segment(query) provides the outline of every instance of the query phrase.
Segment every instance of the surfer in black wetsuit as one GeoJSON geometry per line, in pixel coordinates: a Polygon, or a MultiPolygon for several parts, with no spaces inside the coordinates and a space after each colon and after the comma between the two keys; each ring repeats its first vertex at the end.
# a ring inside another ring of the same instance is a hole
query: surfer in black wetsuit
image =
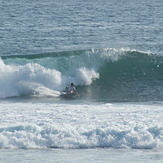
{"type": "Polygon", "coordinates": [[[68,88],[68,92],[71,93],[77,93],[77,91],[73,83],[71,83],[71,84],[68,88]]]}
{"type": "Polygon", "coordinates": [[[65,92],[68,93],[74,93],[78,94],[78,93],[73,83],[71,83],[70,86],[66,86],[65,92]]]}
{"type": "Polygon", "coordinates": [[[69,84],[71,85],[66,86],[66,88],[63,93],[62,95],[61,93],[61,97],[65,98],[70,99],[76,98],[80,96],[77,91],[73,83],[69,84]]]}

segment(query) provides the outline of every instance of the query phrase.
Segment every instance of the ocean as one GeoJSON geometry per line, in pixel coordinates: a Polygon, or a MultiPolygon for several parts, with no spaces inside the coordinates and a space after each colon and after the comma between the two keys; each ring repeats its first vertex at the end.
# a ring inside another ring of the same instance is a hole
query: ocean
{"type": "Polygon", "coordinates": [[[132,163],[137,162],[162,163],[163,159],[163,45],[163,0],[116,0],[118,1],[110,0],[60,0],[35,0],[31,1],[23,0],[8,1],[0,0],[0,105],[0,163],[28,162],[39,163],[43,162],[52,163],[107,163],[123,162],[132,163]],[[73,82],[80,96],[73,99],[66,99],[61,96],[66,86],[73,82]]]}

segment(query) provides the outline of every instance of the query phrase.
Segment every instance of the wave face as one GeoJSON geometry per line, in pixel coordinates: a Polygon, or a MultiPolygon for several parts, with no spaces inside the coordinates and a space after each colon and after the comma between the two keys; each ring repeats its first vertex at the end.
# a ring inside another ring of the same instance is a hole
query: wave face
{"type": "Polygon", "coordinates": [[[0,98],[3,98],[17,96],[47,96],[58,97],[65,87],[72,82],[76,85],[78,90],[81,95],[81,98],[86,99],[117,101],[163,101],[163,73],[163,57],[159,55],[134,50],[120,49],[100,49],[98,50],[85,50],[61,52],[49,53],[35,55],[7,56],[2,56],[0,62],[0,73],[1,77],[0,82],[0,98]]]}

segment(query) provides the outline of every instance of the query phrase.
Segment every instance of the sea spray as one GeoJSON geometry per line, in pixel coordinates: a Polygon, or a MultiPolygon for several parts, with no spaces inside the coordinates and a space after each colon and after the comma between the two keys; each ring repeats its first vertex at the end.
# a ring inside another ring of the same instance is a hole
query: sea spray
{"type": "Polygon", "coordinates": [[[11,64],[9,65],[5,65],[3,61],[1,59],[1,67],[2,67],[0,72],[1,74],[0,85],[1,85],[0,90],[0,97],[2,98],[16,96],[28,95],[49,96],[55,96],[53,97],[59,96],[61,91],[63,91],[66,86],[72,82],[76,85],[90,85],[95,79],[99,78],[99,74],[94,71],[96,70],[85,68],[81,68],[74,70],[73,69],[71,73],[63,74],[58,70],[54,69],[46,68],[36,63],[31,62],[24,65],[15,65],[11,64]]]}

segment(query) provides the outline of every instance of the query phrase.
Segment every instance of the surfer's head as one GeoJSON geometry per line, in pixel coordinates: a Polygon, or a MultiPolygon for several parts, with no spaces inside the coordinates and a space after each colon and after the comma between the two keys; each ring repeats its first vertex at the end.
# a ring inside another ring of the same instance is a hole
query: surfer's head
{"type": "Polygon", "coordinates": [[[74,85],[72,82],[71,84],[72,88],[74,85]]]}

